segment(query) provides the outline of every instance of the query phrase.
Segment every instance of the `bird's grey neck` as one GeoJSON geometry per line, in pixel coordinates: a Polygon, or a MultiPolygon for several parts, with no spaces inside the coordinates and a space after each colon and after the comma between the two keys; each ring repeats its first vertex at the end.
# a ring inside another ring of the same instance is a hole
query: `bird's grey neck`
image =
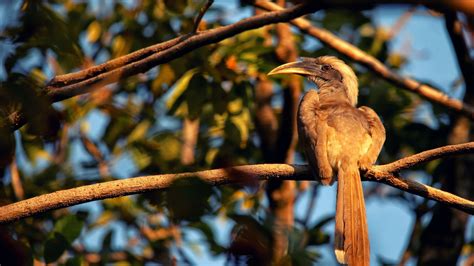
{"type": "Polygon", "coordinates": [[[350,100],[347,94],[346,88],[345,87],[343,83],[339,82],[319,82],[319,84],[317,84],[319,88],[319,99],[322,105],[326,102],[334,103],[336,102],[340,102],[349,103],[350,105],[350,100]]]}

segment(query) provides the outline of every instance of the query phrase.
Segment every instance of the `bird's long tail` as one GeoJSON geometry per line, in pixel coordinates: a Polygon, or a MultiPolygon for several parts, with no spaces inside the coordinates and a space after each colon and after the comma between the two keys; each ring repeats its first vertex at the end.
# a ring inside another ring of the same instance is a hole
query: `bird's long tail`
{"type": "Polygon", "coordinates": [[[337,201],[336,209],[335,246],[335,251],[338,262],[342,264],[347,264],[351,266],[366,266],[370,265],[370,252],[366,214],[362,185],[359,171],[357,166],[346,164],[345,166],[341,166],[338,172],[337,201]]]}

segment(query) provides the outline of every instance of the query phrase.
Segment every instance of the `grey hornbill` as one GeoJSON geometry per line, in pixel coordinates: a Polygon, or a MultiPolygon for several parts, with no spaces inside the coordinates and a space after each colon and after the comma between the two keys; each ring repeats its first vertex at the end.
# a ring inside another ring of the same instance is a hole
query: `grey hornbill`
{"type": "Polygon", "coordinates": [[[337,192],[335,242],[335,254],[339,263],[354,265],[369,265],[370,261],[369,243],[364,198],[359,169],[366,169],[375,163],[385,140],[385,130],[382,123],[376,113],[370,108],[365,106],[356,108],[358,93],[358,83],[356,75],[351,68],[338,58],[330,56],[323,56],[316,58],[304,58],[300,61],[284,64],[272,70],[268,75],[279,74],[298,74],[306,77],[318,86],[319,92],[310,89],[303,97],[299,106],[297,116],[298,134],[306,154],[313,177],[324,185],[331,185],[337,178],[338,182],[337,192]]]}

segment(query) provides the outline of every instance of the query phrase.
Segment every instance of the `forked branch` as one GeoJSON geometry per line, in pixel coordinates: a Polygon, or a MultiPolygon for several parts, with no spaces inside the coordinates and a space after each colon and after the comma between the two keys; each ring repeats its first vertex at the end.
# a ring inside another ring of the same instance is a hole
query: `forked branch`
{"type": "MultiPolygon", "coordinates": [[[[156,175],[117,180],[63,190],[35,197],[0,207],[0,223],[6,223],[47,211],[71,206],[100,199],[111,198],[169,188],[176,180],[191,177],[198,177],[210,185],[239,184],[261,180],[311,180],[308,167],[304,165],[272,164],[261,164],[259,165],[249,165],[187,173],[156,175]]],[[[474,151],[474,141],[463,144],[446,146],[406,157],[386,165],[375,166],[364,173],[365,180],[383,183],[407,192],[411,193],[446,204],[470,214],[474,214],[474,202],[435,188],[410,180],[397,177],[399,171],[432,160],[451,155],[456,155],[474,151]]]]}

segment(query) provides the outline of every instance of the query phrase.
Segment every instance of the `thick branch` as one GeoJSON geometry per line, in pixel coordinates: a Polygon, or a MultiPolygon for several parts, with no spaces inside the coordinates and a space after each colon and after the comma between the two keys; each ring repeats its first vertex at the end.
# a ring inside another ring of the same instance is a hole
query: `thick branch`
{"type": "MultiPolygon", "coordinates": [[[[259,165],[249,165],[203,171],[191,173],[170,174],[147,176],[111,181],[64,190],[42,195],[0,207],[0,223],[6,223],[47,211],[71,206],[91,201],[128,195],[169,188],[175,180],[197,176],[210,185],[237,184],[254,180],[311,180],[308,167],[304,165],[272,164],[261,164],[259,165]]],[[[387,167],[387,165],[375,166],[364,173],[365,180],[383,183],[410,193],[440,202],[470,214],[474,214],[474,202],[435,188],[410,180],[399,178],[396,173],[408,166],[414,166],[444,156],[461,154],[468,151],[472,151],[474,142],[464,144],[454,145],[443,147],[406,157],[390,164],[395,167],[387,167]]]]}
{"type": "MultiPolygon", "coordinates": [[[[153,67],[170,61],[198,48],[212,43],[216,43],[225,39],[246,31],[258,28],[266,25],[290,20],[303,15],[317,10],[316,5],[306,4],[301,4],[284,10],[280,10],[275,12],[265,13],[244,19],[236,23],[214,29],[204,31],[191,35],[183,36],[169,41],[160,46],[155,47],[156,52],[150,54],[151,51],[146,50],[141,53],[149,55],[145,57],[137,55],[133,57],[125,56],[127,60],[118,61],[120,58],[111,61],[96,69],[93,76],[85,78],[84,74],[74,78],[74,82],[63,82],[64,86],[57,88],[48,87],[48,95],[55,101],[60,101],[81,94],[86,93],[91,86],[98,83],[109,84],[130,76],[147,71],[153,67]],[[106,71],[101,71],[101,69],[109,69],[106,71]],[[113,61],[114,63],[109,66],[113,61]],[[162,49],[164,47],[168,48],[162,49]]],[[[58,82],[56,77],[53,84],[58,82]]]]}
{"type": "Polygon", "coordinates": [[[217,169],[190,173],[170,174],[147,176],[118,180],[83,186],[42,195],[1,207],[0,208],[0,223],[8,222],[27,217],[43,212],[101,199],[111,198],[169,188],[173,182],[179,179],[194,177],[199,177],[204,181],[212,185],[220,185],[234,183],[241,183],[249,179],[270,180],[284,180],[291,179],[302,180],[308,177],[305,166],[296,166],[281,164],[262,164],[256,165],[240,166],[222,169],[217,169]]]}
{"type": "MultiPolygon", "coordinates": [[[[357,47],[345,41],[326,30],[311,25],[310,21],[300,18],[291,21],[291,24],[297,27],[303,32],[316,38],[329,47],[359,63],[365,66],[372,71],[386,80],[402,88],[416,93],[428,100],[464,114],[474,120],[474,107],[450,97],[439,90],[410,78],[401,76],[392,71],[376,58],[361,50],[357,47]]],[[[282,10],[278,5],[265,1],[257,1],[254,6],[270,11],[282,10]]]]}
{"type": "MultiPolygon", "coordinates": [[[[48,87],[50,88],[47,93],[54,97],[55,93],[49,90],[52,90],[80,82],[126,65],[138,61],[151,55],[165,50],[189,38],[190,34],[188,34],[157,44],[144,48],[123,56],[111,60],[96,66],[91,67],[80,71],[57,76],[49,82],[48,87]]],[[[69,96],[64,94],[64,97],[70,98],[79,94],[72,94],[69,96]]],[[[60,99],[56,99],[56,101],[60,101],[60,99]]]]}
{"type": "MultiPolygon", "coordinates": [[[[47,96],[49,96],[53,102],[61,101],[72,97],[90,92],[95,88],[116,82],[121,79],[145,72],[154,67],[161,64],[166,63],[198,48],[209,44],[216,43],[225,39],[246,31],[254,29],[270,24],[287,21],[303,15],[314,12],[319,9],[319,5],[311,3],[305,3],[283,10],[260,14],[240,21],[230,25],[224,26],[218,28],[181,36],[168,41],[145,48],[124,56],[114,59],[102,64],[78,72],[58,76],[51,80],[45,89],[47,96]]],[[[27,122],[24,116],[21,112],[15,112],[8,117],[10,129],[15,130],[22,126],[27,122]]]]}

